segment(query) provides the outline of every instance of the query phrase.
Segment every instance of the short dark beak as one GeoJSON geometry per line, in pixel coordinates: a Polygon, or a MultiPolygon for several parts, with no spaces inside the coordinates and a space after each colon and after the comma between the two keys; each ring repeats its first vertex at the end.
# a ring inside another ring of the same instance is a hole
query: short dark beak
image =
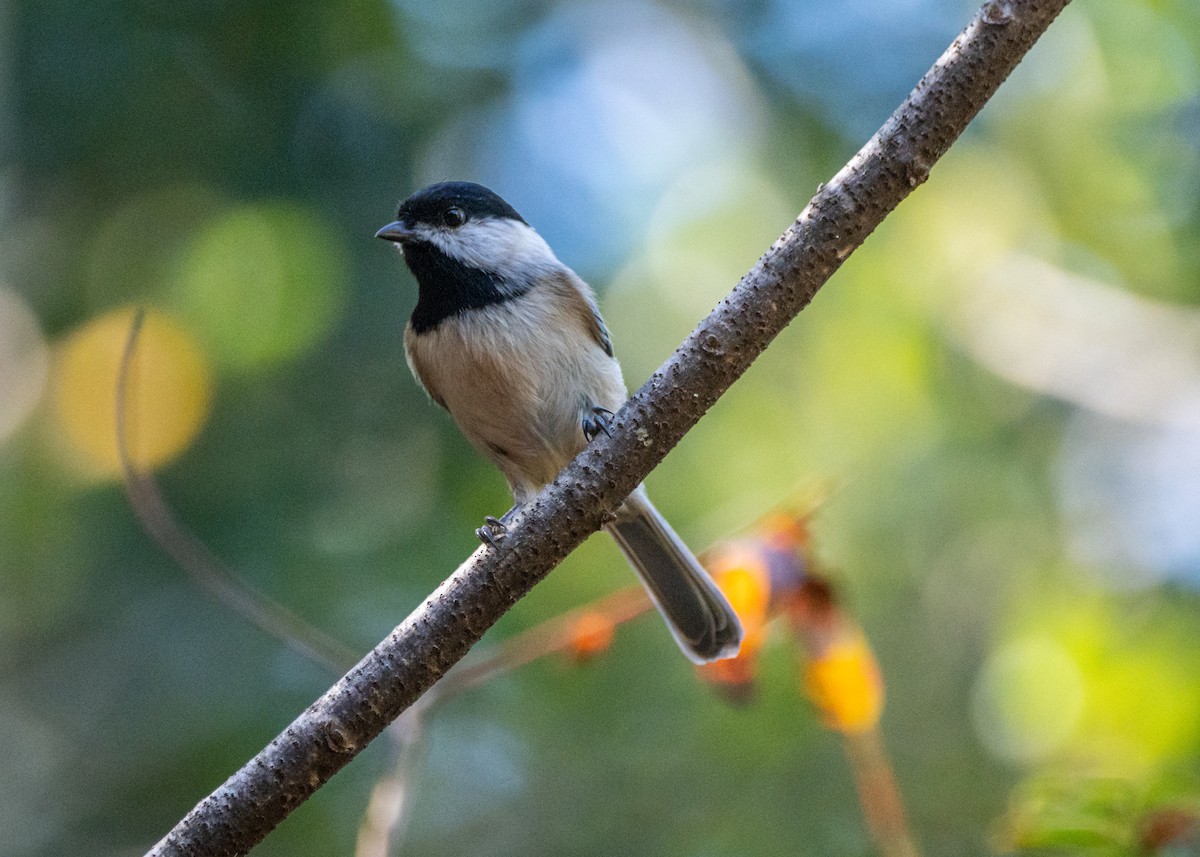
{"type": "Polygon", "coordinates": [[[375,233],[375,237],[398,243],[404,243],[415,238],[415,232],[402,221],[395,221],[383,227],[375,233]]]}

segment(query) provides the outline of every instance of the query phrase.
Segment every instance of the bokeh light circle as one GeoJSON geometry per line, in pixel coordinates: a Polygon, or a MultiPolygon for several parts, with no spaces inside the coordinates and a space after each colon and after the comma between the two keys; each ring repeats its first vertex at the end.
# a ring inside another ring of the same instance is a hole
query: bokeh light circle
{"type": "Polygon", "coordinates": [[[1077,663],[1062,645],[1048,638],[1028,637],[1009,642],[1001,646],[986,663],[975,687],[973,711],[977,734],[994,755],[1009,762],[1024,763],[1041,760],[1059,749],[1075,734],[1084,712],[1085,685],[1082,673],[1077,663]]]}
{"type": "Polygon", "coordinates": [[[281,201],[241,206],[229,210],[198,231],[180,262],[175,283],[176,307],[195,327],[216,363],[241,372],[268,368],[301,354],[329,330],[341,306],[346,278],[346,262],[340,243],[318,217],[300,205],[281,201]]]}
{"type": "MultiPolygon", "coordinates": [[[[190,445],[205,421],[211,403],[212,381],[206,358],[192,336],[177,323],[157,311],[146,316],[128,374],[125,404],[126,441],[131,461],[140,470],[152,469],[173,459],[190,445]]],[[[100,315],[69,334],[59,347],[54,370],[54,413],[66,437],[88,471],[109,477],[121,473],[117,436],[117,391],[119,370],[135,311],[127,307],[100,315]]]]}

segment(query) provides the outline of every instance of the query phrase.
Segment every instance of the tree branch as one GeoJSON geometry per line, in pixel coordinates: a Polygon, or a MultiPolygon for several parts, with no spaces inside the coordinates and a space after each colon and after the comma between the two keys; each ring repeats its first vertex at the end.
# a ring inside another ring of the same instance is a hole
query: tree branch
{"type": "Polygon", "coordinates": [[[518,600],[601,524],[784,328],[867,235],[918,185],[1069,0],[989,0],[879,131],[816,196],[770,250],[616,415],[613,437],[599,436],[557,479],[514,517],[499,551],[481,547],[410,616],[251,761],[202,802],[150,851],[151,855],[232,855],[246,852],[353,757],[443,675],[518,600]]]}

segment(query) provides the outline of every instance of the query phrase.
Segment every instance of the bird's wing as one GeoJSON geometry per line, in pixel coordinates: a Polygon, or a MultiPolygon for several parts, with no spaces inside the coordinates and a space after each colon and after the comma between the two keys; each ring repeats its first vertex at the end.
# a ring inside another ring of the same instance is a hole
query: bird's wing
{"type": "Polygon", "coordinates": [[[551,286],[560,290],[565,300],[579,315],[587,332],[609,357],[613,357],[614,353],[609,332],[600,312],[592,289],[579,277],[568,269],[555,279],[551,286]]]}

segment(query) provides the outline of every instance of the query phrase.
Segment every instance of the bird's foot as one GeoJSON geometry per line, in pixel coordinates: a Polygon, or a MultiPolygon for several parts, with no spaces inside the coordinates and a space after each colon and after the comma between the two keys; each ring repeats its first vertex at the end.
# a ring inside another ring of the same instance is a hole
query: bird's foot
{"type": "Polygon", "coordinates": [[[589,443],[601,433],[611,437],[610,425],[614,414],[611,410],[595,405],[582,420],[582,428],[585,438],[589,443]]]}
{"type": "Polygon", "coordinates": [[[476,534],[479,539],[494,550],[498,550],[500,541],[504,539],[507,534],[507,525],[503,520],[490,516],[486,516],[484,525],[476,530],[476,534]]]}

